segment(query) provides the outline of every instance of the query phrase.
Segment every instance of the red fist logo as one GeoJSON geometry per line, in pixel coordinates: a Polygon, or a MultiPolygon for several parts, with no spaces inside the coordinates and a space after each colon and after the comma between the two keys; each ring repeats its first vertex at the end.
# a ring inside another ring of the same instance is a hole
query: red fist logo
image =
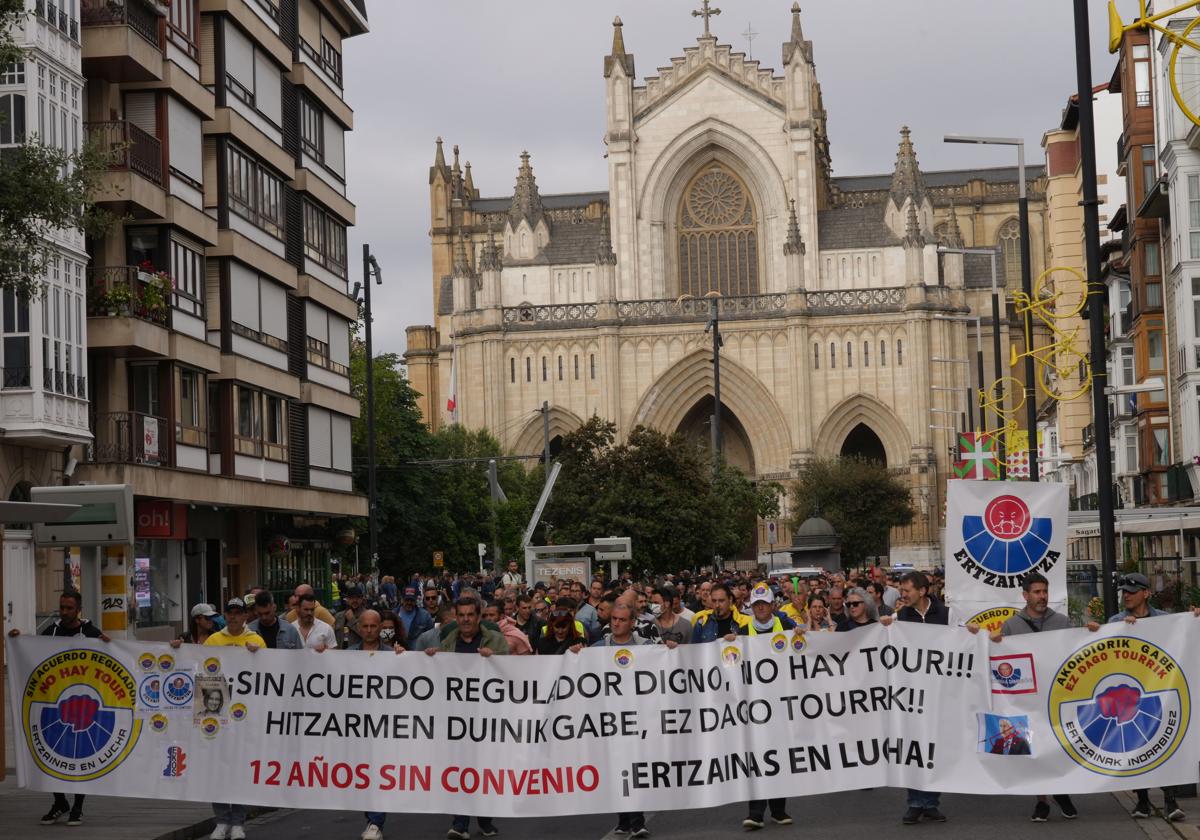
{"type": "Polygon", "coordinates": [[[96,699],[85,695],[76,695],[59,703],[59,715],[63,722],[71,726],[73,731],[78,732],[86,730],[94,723],[100,704],[96,699]]]}

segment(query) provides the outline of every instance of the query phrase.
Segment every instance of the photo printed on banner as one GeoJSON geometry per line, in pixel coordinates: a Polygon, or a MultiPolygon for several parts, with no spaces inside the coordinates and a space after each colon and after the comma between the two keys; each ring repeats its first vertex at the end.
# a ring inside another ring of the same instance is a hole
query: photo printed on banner
{"type": "Polygon", "coordinates": [[[994,755],[1015,756],[1033,756],[1032,741],[1028,715],[1004,715],[981,712],[977,715],[979,728],[978,751],[994,755]]]}

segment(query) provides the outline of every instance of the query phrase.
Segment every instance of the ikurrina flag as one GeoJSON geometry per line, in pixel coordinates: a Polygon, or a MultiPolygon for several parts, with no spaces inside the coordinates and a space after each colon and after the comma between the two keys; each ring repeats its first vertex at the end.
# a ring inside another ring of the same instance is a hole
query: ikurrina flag
{"type": "Polygon", "coordinates": [[[955,476],[960,479],[975,480],[998,479],[998,459],[995,437],[988,434],[958,433],[959,460],[953,466],[955,476]]]}
{"type": "Polygon", "coordinates": [[[947,512],[943,556],[946,572],[946,592],[958,621],[966,621],[1001,607],[1023,608],[1022,583],[1026,576],[1035,572],[1049,579],[1049,606],[1057,611],[1065,611],[1067,598],[1065,550],[1066,546],[1068,497],[1066,485],[1047,482],[984,482],[952,480],[947,483],[947,512]]]}

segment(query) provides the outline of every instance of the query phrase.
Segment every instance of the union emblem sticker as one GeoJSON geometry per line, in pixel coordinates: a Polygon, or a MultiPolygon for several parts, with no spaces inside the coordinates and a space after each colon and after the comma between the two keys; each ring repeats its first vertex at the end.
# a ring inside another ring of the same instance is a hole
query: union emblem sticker
{"type": "Polygon", "coordinates": [[[173,656],[169,654],[164,654],[158,657],[158,668],[160,672],[167,673],[174,669],[175,665],[175,661],[173,656]]]}
{"type": "Polygon", "coordinates": [[[221,669],[220,660],[216,657],[208,657],[203,664],[203,669],[206,674],[213,675],[218,674],[221,669]]]}
{"type": "Polygon", "coordinates": [[[1136,637],[1120,636],[1094,641],[1078,649],[1057,669],[1049,698],[1049,715],[1056,739],[1075,762],[1099,774],[1112,777],[1131,777],[1150,772],[1168,761],[1186,736],[1190,719],[1190,696],[1186,679],[1174,657],[1159,647],[1136,637]]]}
{"type": "Polygon", "coordinates": [[[140,736],[142,724],[135,714],[138,685],[132,674],[117,660],[99,651],[84,649],[73,649],[54,654],[34,668],[24,688],[21,719],[26,741],[35,764],[45,774],[64,781],[88,781],[100,778],[118,767],[132,752],[140,736]]]}
{"type": "Polygon", "coordinates": [[[788,646],[788,641],[786,636],[780,632],[772,636],[771,643],[773,649],[778,652],[783,652],[787,650],[788,646]]]}
{"type": "Polygon", "coordinates": [[[633,655],[631,651],[625,648],[619,648],[614,655],[614,663],[621,668],[627,668],[633,663],[633,655]]]}
{"type": "Polygon", "coordinates": [[[163,677],[162,695],[169,707],[182,708],[192,705],[194,693],[194,678],[188,672],[175,672],[163,677]]]}
{"type": "Polygon", "coordinates": [[[741,660],[741,651],[739,647],[734,645],[727,645],[722,649],[721,656],[722,663],[727,666],[735,666],[739,664],[741,660]]]}
{"type": "Polygon", "coordinates": [[[806,639],[804,634],[798,630],[793,635],[791,644],[794,652],[801,653],[806,649],[807,645],[806,639]]]}
{"type": "Polygon", "coordinates": [[[235,703],[230,708],[230,718],[236,722],[239,722],[245,719],[247,715],[247,707],[241,703],[235,703]]]}

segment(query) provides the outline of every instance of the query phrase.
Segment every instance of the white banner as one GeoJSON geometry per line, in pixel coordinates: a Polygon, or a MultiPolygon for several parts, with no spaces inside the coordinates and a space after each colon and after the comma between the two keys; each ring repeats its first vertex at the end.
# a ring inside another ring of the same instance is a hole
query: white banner
{"type": "Polygon", "coordinates": [[[832,634],[774,634],[695,646],[604,648],[556,657],[484,657],[462,654],[263,651],[22,636],[8,643],[19,784],[40,790],[306,808],[517,816],[695,808],[739,801],[885,786],[968,793],[1043,794],[1122,790],[1196,781],[1200,739],[1191,734],[1190,685],[1200,685],[1200,620],[1186,614],[1106,627],[1096,634],[1075,630],[1017,636],[996,644],[961,628],[903,624],[832,634]]]}
{"type": "Polygon", "coordinates": [[[1050,607],[1058,612],[1067,612],[1066,558],[1068,495],[1066,486],[1060,483],[952,480],[947,482],[947,513],[943,552],[947,596],[955,622],[974,621],[993,631],[1024,605],[1021,584],[1027,573],[1038,572],[1049,580],[1050,607]]]}

